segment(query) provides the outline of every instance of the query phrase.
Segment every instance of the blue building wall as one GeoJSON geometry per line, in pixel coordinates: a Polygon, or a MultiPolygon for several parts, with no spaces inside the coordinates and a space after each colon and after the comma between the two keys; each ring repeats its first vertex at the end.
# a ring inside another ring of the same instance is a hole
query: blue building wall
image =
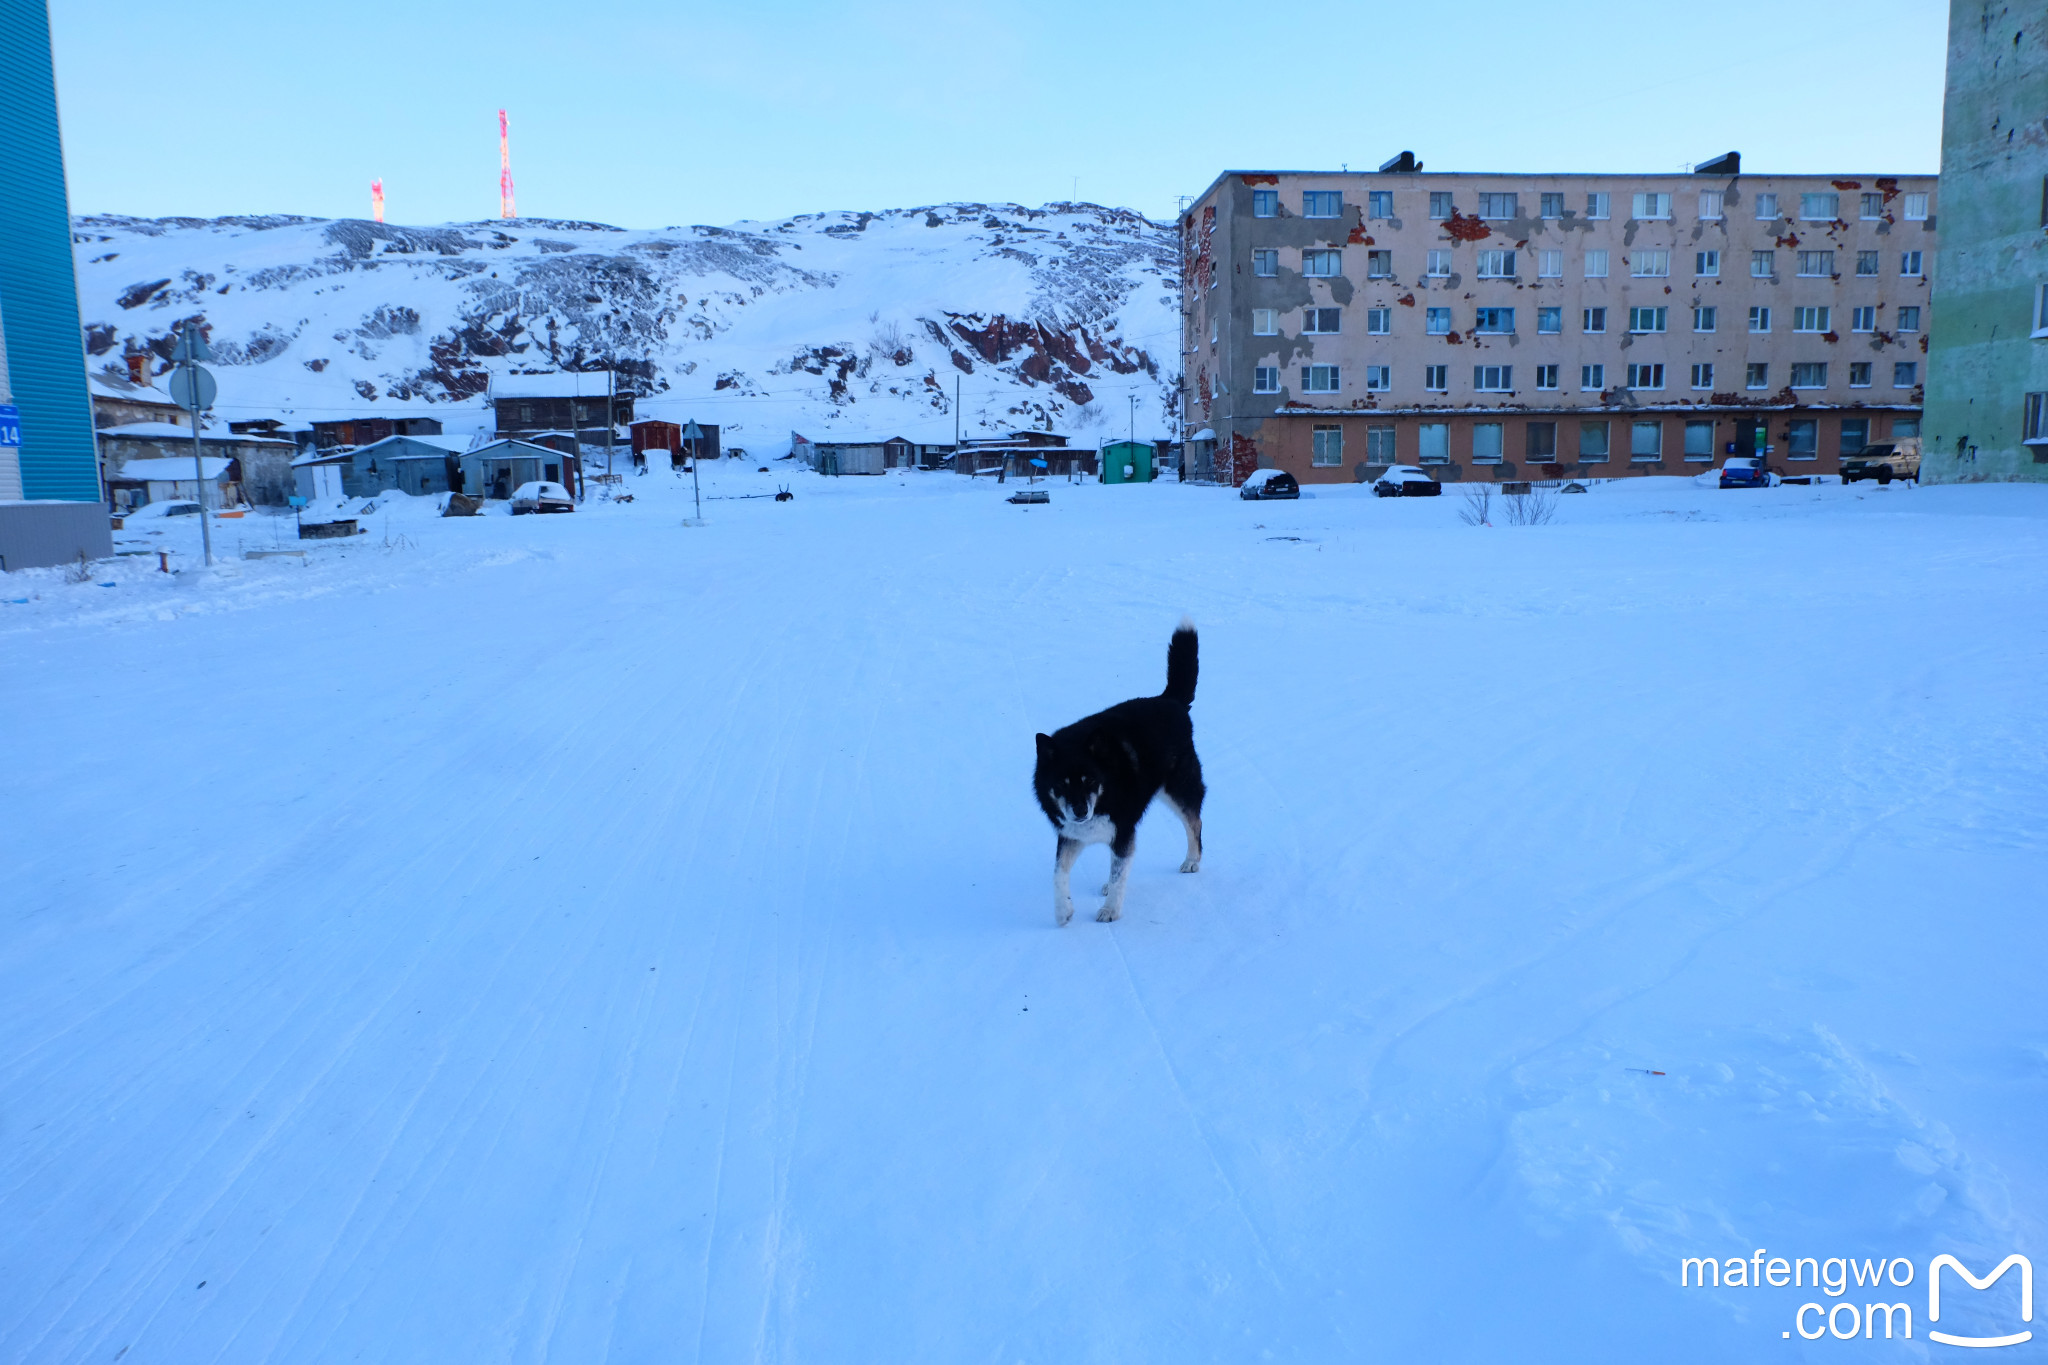
{"type": "Polygon", "coordinates": [[[0,308],[5,308],[8,373],[23,432],[20,459],[24,497],[97,502],[102,499],[88,391],[46,0],[0,0],[0,129],[6,129],[5,147],[0,152],[0,221],[6,249],[0,251],[0,308]]]}

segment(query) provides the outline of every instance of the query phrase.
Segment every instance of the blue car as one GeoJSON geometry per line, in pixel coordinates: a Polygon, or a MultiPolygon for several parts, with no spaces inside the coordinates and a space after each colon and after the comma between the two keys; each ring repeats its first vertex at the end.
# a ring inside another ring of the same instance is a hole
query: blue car
{"type": "Polygon", "coordinates": [[[1720,474],[1719,488],[1766,488],[1770,486],[1770,476],[1762,460],[1754,457],[1731,457],[1725,461],[1720,474]]]}

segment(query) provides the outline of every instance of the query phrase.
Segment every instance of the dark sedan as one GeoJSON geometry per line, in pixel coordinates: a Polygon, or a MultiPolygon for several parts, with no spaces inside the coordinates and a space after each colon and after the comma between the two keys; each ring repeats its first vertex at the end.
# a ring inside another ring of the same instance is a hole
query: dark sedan
{"type": "Polygon", "coordinates": [[[1296,479],[1290,474],[1282,470],[1268,469],[1253,472],[1241,488],[1240,497],[1245,500],[1298,499],[1300,495],[1300,488],[1296,479]]]}

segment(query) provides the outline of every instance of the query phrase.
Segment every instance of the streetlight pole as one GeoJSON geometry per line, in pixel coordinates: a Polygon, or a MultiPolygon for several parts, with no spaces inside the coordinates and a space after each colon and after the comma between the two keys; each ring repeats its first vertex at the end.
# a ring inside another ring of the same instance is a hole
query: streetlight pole
{"type": "Polygon", "coordinates": [[[691,451],[691,469],[693,480],[693,493],[696,509],[695,523],[702,525],[701,502],[701,488],[698,469],[701,457],[701,444],[703,437],[703,432],[693,418],[687,425],[683,433],[683,440],[691,451]]]}

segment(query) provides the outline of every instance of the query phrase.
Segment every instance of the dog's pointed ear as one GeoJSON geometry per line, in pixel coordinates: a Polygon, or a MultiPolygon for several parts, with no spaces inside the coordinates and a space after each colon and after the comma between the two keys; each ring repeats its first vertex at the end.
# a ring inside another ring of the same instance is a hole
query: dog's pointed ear
{"type": "Polygon", "coordinates": [[[1044,733],[1038,733],[1035,737],[1037,751],[1042,755],[1052,747],[1052,740],[1050,736],[1044,733]]]}

